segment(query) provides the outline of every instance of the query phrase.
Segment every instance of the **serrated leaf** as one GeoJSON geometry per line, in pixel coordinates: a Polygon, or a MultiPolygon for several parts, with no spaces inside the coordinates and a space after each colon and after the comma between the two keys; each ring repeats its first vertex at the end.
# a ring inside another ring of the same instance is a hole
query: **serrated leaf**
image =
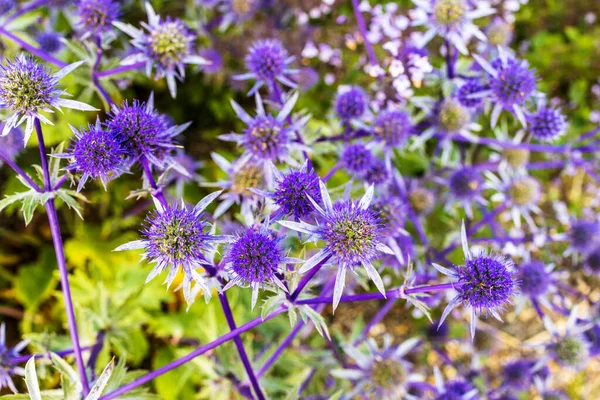
{"type": "MultiPolygon", "coordinates": [[[[60,189],[55,192],[58,196],[69,208],[74,210],[81,219],[84,219],[81,211],[81,207],[75,199],[73,195],[74,191],[65,189],[60,189]]],[[[75,195],[79,198],[82,198],[77,194],[75,195]]]]}
{"type": "Polygon", "coordinates": [[[288,307],[288,316],[290,323],[291,327],[294,327],[297,323],[298,318],[297,313],[295,309],[295,307],[288,307]]]}
{"type": "Polygon", "coordinates": [[[423,302],[419,300],[416,297],[412,296],[407,296],[406,300],[409,302],[422,312],[428,319],[432,324],[433,322],[429,312],[429,307],[423,302]]]}
{"type": "Polygon", "coordinates": [[[328,329],[324,319],[321,315],[309,306],[304,304],[301,309],[301,314],[304,314],[312,321],[320,335],[329,339],[330,337],[328,329]]]}
{"type": "Polygon", "coordinates": [[[98,378],[96,382],[85,399],[86,400],[98,400],[105,388],[111,375],[114,368],[114,357],[110,362],[105,368],[102,373],[98,378]]]}
{"type": "Polygon", "coordinates": [[[22,192],[7,196],[4,199],[0,200],[0,212],[5,208],[11,204],[22,199],[31,194],[32,191],[28,191],[26,192],[22,192]]]}
{"type": "Polygon", "coordinates": [[[263,305],[261,307],[261,317],[263,320],[277,308],[277,306],[281,304],[283,298],[279,295],[275,295],[270,297],[264,301],[263,305]]]}
{"type": "Polygon", "coordinates": [[[33,217],[35,209],[36,209],[40,202],[40,198],[37,192],[30,192],[30,194],[23,198],[23,204],[21,210],[23,212],[23,216],[25,221],[25,225],[28,225],[31,221],[33,217]]]}
{"type": "MultiPolygon", "coordinates": [[[[52,182],[53,188],[60,178],[60,166],[61,158],[54,157],[50,157],[49,166],[50,180],[52,182]]],[[[60,142],[51,152],[51,155],[63,153],[64,149],[64,142],[60,142]]]]}
{"type": "Polygon", "coordinates": [[[66,362],[66,361],[56,354],[52,352],[51,355],[51,359],[54,365],[59,372],[65,376],[69,378],[70,382],[79,383],[79,378],[77,372],[72,368],[70,364],[66,362]]]}
{"type": "Polygon", "coordinates": [[[35,358],[31,357],[26,364],[25,369],[25,379],[26,385],[28,389],[29,395],[31,400],[42,400],[42,396],[40,392],[39,384],[35,367],[35,358]]]}

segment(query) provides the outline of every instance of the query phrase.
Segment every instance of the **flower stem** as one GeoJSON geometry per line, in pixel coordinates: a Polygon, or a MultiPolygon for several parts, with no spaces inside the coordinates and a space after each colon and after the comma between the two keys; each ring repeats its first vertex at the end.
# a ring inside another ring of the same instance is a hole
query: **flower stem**
{"type": "Polygon", "coordinates": [[[93,77],[98,78],[102,78],[107,77],[129,71],[137,69],[145,65],[145,62],[140,62],[130,65],[126,65],[107,70],[94,72],[93,77]]]}
{"type": "Polygon", "coordinates": [[[155,181],[151,170],[147,160],[145,157],[142,157],[140,161],[145,175],[150,185],[153,190],[153,194],[166,209],[168,205],[161,188],[158,187],[156,181],[155,181]]]}
{"type": "MultiPolygon", "coordinates": [[[[59,222],[53,197],[45,203],[56,256],[67,317],[68,324],[74,352],[83,390],[85,397],[89,392],[89,386],[78,335],[77,327],[71,295],[68,274],[59,222]]],[[[51,181],[42,131],[40,121],[36,118],[34,123],[38,139],[40,153],[46,191],[52,191],[51,181]]]]}
{"type": "Polygon", "coordinates": [[[363,40],[369,61],[372,66],[379,66],[378,61],[371,43],[368,39],[367,34],[367,30],[365,21],[359,8],[359,4],[358,0],[352,0],[353,9],[359,30],[363,38],[363,40]]]}
{"type": "Polygon", "coordinates": [[[444,43],[446,51],[446,56],[447,78],[449,79],[453,79],[454,77],[454,62],[452,54],[453,47],[450,44],[449,40],[445,39],[444,43]]]}
{"type": "Polygon", "coordinates": [[[11,168],[13,169],[13,171],[23,178],[35,191],[42,193],[43,191],[16,163],[8,156],[4,154],[0,148],[0,159],[11,168]]]}
{"type": "MultiPolygon", "coordinates": [[[[251,363],[245,350],[241,337],[238,335],[233,338],[235,344],[239,355],[255,393],[256,397],[260,400],[264,400],[265,397],[261,390],[260,385],[252,367],[251,363]]],[[[236,330],[237,328],[229,302],[227,298],[226,292],[224,292],[219,294],[219,298],[228,324],[232,332],[236,330]]]]}
{"type": "MultiPolygon", "coordinates": [[[[37,359],[47,357],[49,358],[50,351],[45,354],[40,354],[30,355],[32,354],[18,356],[10,359],[10,362],[17,364],[24,363],[28,361],[31,357],[35,357],[37,359]]],[[[53,352],[53,353],[61,357],[67,356],[72,354],[76,351],[73,349],[68,349],[64,350],[53,352]]],[[[81,351],[88,351],[93,349],[96,345],[81,347],[81,351]]]]}
{"type": "Polygon", "coordinates": [[[4,36],[8,39],[14,42],[25,50],[42,59],[47,62],[55,65],[60,68],[64,68],[68,64],[64,62],[55,58],[49,54],[38,48],[26,42],[17,36],[3,28],[0,28],[0,35],[4,36]]]}

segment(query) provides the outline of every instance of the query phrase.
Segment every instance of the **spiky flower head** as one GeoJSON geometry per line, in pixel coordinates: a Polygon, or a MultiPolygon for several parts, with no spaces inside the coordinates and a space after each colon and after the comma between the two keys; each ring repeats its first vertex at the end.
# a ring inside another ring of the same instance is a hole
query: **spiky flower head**
{"type": "Polygon", "coordinates": [[[472,108],[477,108],[483,104],[483,98],[477,94],[487,89],[487,86],[482,83],[477,79],[468,79],[458,90],[456,97],[458,101],[463,107],[472,108]]]}
{"type": "Polygon", "coordinates": [[[55,155],[60,158],[68,158],[73,160],[67,169],[74,173],[82,173],[77,189],[78,192],[83,188],[88,179],[94,179],[99,178],[106,189],[106,182],[116,177],[125,171],[125,151],[119,139],[111,132],[103,128],[99,120],[97,120],[95,125],[89,125],[87,129],[76,130],[73,126],[71,128],[75,136],[74,141],[69,152],[55,155]]]}
{"type": "Polygon", "coordinates": [[[147,75],[151,75],[152,69],[155,69],[155,79],[165,77],[172,97],[176,97],[176,79],[183,80],[185,73],[185,64],[203,65],[207,63],[205,59],[192,53],[195,36],[181,20],[167,17],[164,21],[156,14],[150,3],[146,2],[145,6],[148,17],[148,23],[143,25],[148,32],[138,29],[131,25],[116,21],[112,24],[132,37],[132,43],[139,51],[123,59],[121,64],[129,65],[145,61],[147,75]]]}
{"type": "Polygon", "coordinates": [[[516,169],[525,167],[529,161],[530,155],[529,150],[517,148],[513,149],[509,148],[505,148],[503,151],[503,158],[505,159],[509,166],[516,169]]]}
{"type": "Polygon", "coordinates": [[[441,25],[449,27],[459,24],[466,13],[468,8],[465,0],[433,0],[433,13],[437,22],[441,25]]]}
{"type": "Polygon", "coordinates": [[[528,206],[537,204],[540,198],[541,188],[539,181],[532,177],[528,176],[516,177],[510,184],[508,188],[508,195],[513,203],[518,206],[528,206]]]}
{"type": "Polygon", "coordinates": [[[119,2],[114,0],[80,0],[77,4],[77,13],[79,17],[79,24],[87,31],[93,33],[101,33],[110,30],[112,27],[112,22],[117,20],[121,13],[121,8],[119,2]]]}
{"type": "Polygon", "coordinates": [[[592,357],[598,356],[600,353],[600,323],[596,323],[591,327],[582,333],[588,345],[589,355],[592,357]]]}
{"type": "Polygon", "coordinates": [[[532,298],[536,298],[545,294],[549,289],[552,283],[551,275],[546,269],[545,265],[540,261],[535,260],[524,264],[520,266],[517,276],[520,283],[520,289],[522,293],[532,298]]]}
{"type": "Polygon", "coordinates": [[[335,101],[335,110],[339,118],[343,121],[348,121],[352,119],[359,118],[363,115],[367,107],[367,97],[363,89],[357,86],[352,86],[346,89],[348,90],[340,91],[338,94],[335,101]]]}
{"type": "Polygon", "coordinates": [[[426,188],[422,187],[416,187],[408,192],[408,199],[411,206],[415,213],[420,214],[426,214],[430,212],[433,208],[435,204],[435,197],[434,193],[430,190],[426,188]]]}
{"type": "Polygon", "coordinates": [[[373,157],[369,149],[363,144],[358,143],[356,144],[348,145],[343,151],[341,157],[341,161],[344,167],[350,172],[354,174],[362,174],[368,169],[372,162],[373,157]]]}
{"type": "Polygon", "coordinates": [[[521,359],[509,363],[505,365],[502,371],[502,376],[504,379],[504,385],[513,389],[521,391],[527,389],[533,382],[533,367],[535,363],[531,360],[525,359],[521,359]]]}
{"type": "Polygon", "coordinates": [[[512,39],[513,33],[513,26],[501,18],[494,18],[487,28],[486,31],[488,42],[491,46],[507,46],[512,39]]]}
{"type": "Polygon", "coordinates": [[[437,116],[437,123],[442,130],[449,133],[459,132],[467,127],[467,126],[471,121],[471,115],[469,110],[465,107],[463,107],[459,101],[453,98],[448,98],[440,104],[437,116]]]}
{"type": "Polygon", "coordinates": [[[477,399],[477,389],[469,382],[462,378],[459,378],[451,381],[446,382],[443,388],[443,392],[435,397],[435,400],[461,400],[466,398],[469,399],[477,399]]]}
{"type": "Polygon", "coordinates": [[[407,214],[406,203],[394,195],[388,195],[388,196],[377,198],[371,205],[371,209],[378,221],[381,231],[384,236],[396,236],[404,231],[403,229],[407,214]]]}
{"type": "Polygon", "coordinates": [[[587,255],[585,262],[586,268],[592,273],[596,275],[600,275],[600,248],[597,248],[593,250],[587,255]]]}
{"type": "Polygon", "coordinates": [[[0,16],[1,16],[7,13],[12,10],[16,7],[16,2],[13,0],[1,0],[0,3],[0,16]]]}
{"type": "Polygon", "coordinates": [[[535,71],[529,68],[528,62],[510,58],[504,61],[500,58],[493,61],[492,65],[496,70],[496,75],[490,79],[490,87],[497,100],[501,102],[506,109],[512,109],[514,105],[522,105],[534,92],[536,85],[536,80],[535,71]]]}
{"type": "Polygon", "coordinates": [[[392,357],[387,358],[379,357],[374,360],[371,367],[371,378],[374,385],[383,391],[393,391],[398,388],[403,388],[406,382],[407,376],[403,363],[399,360],[392,357]]]}
{"type": "Polygon", "coordinates": [[[529,128],[533,136],[538,139],[544,141],[550,141],[564,134],[567,128],[567,124],[566,117],[558,109],[543,107],[534,114],[529,117],[529,128]]]}
{"type": "Polygon", "coordinates": [[[29,342],[28,340],[20,341],[15,347],[9,348],[6,343],[6,329],[5,324],[3,321],[0,325],[0,390],[6,387],[14,393],[18,393],[11,376],[25,376],[25,370],[17,365],[14,361],[14,358],[19,356],[20,351],[26,347],[29,342]]]}
{"type": "Polygon", "coordinates": [[[61,98],[60,96],[67,93],[59,88],[58,81],[83,63],[83,61],[68,65],[53,75],[45,65],[37,62],[32,56],[21,55],[12,61],[7,60],[6,64],[0,66],[0,107],[10,110],[13,114],[6,121],[2,133],[3,137],[12,129],[27,121],[24,136],[25,145],[32,133],[35,119],[48,124],[52,124],[40,111],[51,112],[51,108],[61,109],[62,107],[88,111],[96,111],[96,109],[86,104],[77,101],[61,98]]]}
{"type": "Polygon", "coordinates": [[[177,145],[174,138],[189,126],[189,123],[179,126],[172,126],[164,115],[158,113],[154,108],[153,93],[146,104],[135,99],[131,105],[126,100],[120,107],[114,104],[105,127],[123,144],[127,156],[130,162],[135,162],[144,158],[160,169],[166,168],[171,161],[173,151],[177,145]]]}
{"type": "Polygon", "coordinates": [[[201,286],[204,290],[208,290],[205,280],[196,269],[211,264],[206,261],[204,254],[214,250],[214,244],[229,241],[230,237],[220,236],[215,236],[209,233],[210,225],[204,218],[204,210],[222,191],[218,191],[205,197],[194,207],[185,204],[164,206],[156,201],[157,209],[146,217],[142,231],[142,240],[131,242],[118,247],[116,251],[139,249],[145,250],[143,258],[156,265],[145,282],[148,282],[165,270],[169,270],[165,283],[169,287],[174,280],[181,265],[184,276],[183,286],[185,299],[189,303],[193,302],[192,289],[192,281],[201,286]]]}
{"type": "Polygon", "coordinates": [[[571,227],[569,232],[569,236],[572,248],[581,253],[586,253],[595,248],[600,244],[600,223],[593,221],[580,220],[574,222],[571,227]]]}
{"type": "Polygon", "coordinates": [[[259,115],[251,120],[244,132],[245,137],[243,143],[245,149],[255,156],[260,159],[276,160],[287,153],[286,147],[289,142],[289,129],[281,122],[276,118],[270,115],[259,115]]]}
{"type": "Polygon", "coordinates": [[[550,350],[555,361],[561,365],[569,367],[578,368],[585,364],[589,355],[588,344],[582,335],[566,334],[565,335],[556,337],[554,341],[550,346],[550,350]]]}
{"type": "Polygon", "coordinates": [[[62,47],[61,36],[55,32],[41,32],[36,38],[40,49],[50,54],[58,52],[62,47]]]}
{"type": "Polygon", "coordinates": [[[224,259],[226,266],[225,270],[230,276],[230,282],[223,288],[226,290],[234,285],[253,288],[252,303],[252,309],[256,304],[259,288],[268,285],[274,284],[286,291],[288,291],[276,275],[281,272],[280,264],[291,261],[285,256],[280,244],[281,238],[277,236],[275,232],[264,226],[253,226],[239,235],[231,245],[224,259]]]}
{"type": "Polygon", "coordinates": [[[264,184],[264,169],[258,163],[248,162],[241,166],[232,173],[231,184],[231,190],[237,194],[241,194],[245,192],[250,188],[261,188],[264,184]]]}
{"type": "Polygon", "coordinates": [[[367,168],[362,176],[365,181],[370,184],[377,186],[383,185],[389,182],[391,176],[389,172],[385,162],[378,158],[373,158],[371,165],[367,168]]]}
{"type": "Polygon", "coordinates": [[[468,167],[464,167],[457,170],[449,177],[449,189],[453,196],[459,199],[469,200],[474,198],[480,194],[483,186],[483,179],[479,171],[476,169],[468,167]]]}
{"type": "Polygon", "coordinates": [[[405,143],[412,131],[413,127],[409,117],[405,112],[394,110],[387,110],[378,114],[374,121],[373,130],[375,137],[389,147],[398,147],[405,143]]]}
{"type": "Polygon", "coordinates": [[[293,171],[283,176],[281,180],[278,180],[275,191],[273,195],[275,203],[280,206],[285,215],[292,215],[297,219],[307,216],[315,210],[307,196],[310,196],[316,203],[321,204],[321,196],[319,186],[319,179],[313,169],[307,170],[304,168],[299,171],[293,171]]]}

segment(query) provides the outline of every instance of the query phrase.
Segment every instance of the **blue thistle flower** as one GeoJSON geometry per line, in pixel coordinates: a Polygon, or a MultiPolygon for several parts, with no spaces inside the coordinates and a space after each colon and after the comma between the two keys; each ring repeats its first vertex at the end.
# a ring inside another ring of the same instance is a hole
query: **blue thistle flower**
{"type": "Polygon", "coordinates": [[[416,214],[423,215],[428,214],[432,210],[435,205],[435,194],[430,190],[424,187],[415,187],[409,191],[408,196],[408,201],[411,207],[416,214]]]}
{"type": "Polygon", "coordinates": [[[587,269],[587,270],[596,275],[600,275],[600,248],[596,248],[596,249],[590,252],[587,256],[585,261],[585,265],[587,269]]]}
{"type": "Polygon", "coordinates": [[[478,390],[469,382],[461,378],[459,378],[445,383],[442,388],[440,393],[435,397],[435,400],[476,400],[480,398],[478,395],[478,390]]]}
{"type": "Polygon", "coordinates": [[[140,62],[146,62],[146,72],[149,77],[155,68],[155,79],[166,78],[168,88],[172,97],[176,97],[176,79],[182,81],[185,76],[185,64],[205,65],[208,61],[201,57],[192,53],[192,49],[195,36],[181,20],[168,18],[164,21],[157,15],[151,5],[146,1],[145,6],[148,17],[148,23],[143,25],[148,32],[141,31],[130,24],[126,24],[116,21],[112,24],[133,38],[131,44],[139,50],[121,61],[121,65],[131,65],[140,62]]]}
{"type": "Polygon", "coordinates": [[[20,351],[28,345],[29,341],[25,340],[20,342],[13,348],[9,348],[6,344],[6,330],[5,323],[0,324],[0,390],[6,387],[14,393],[18,393],[11,376],[25,376],[25,370],[14,363],[13,359],[19,356],[20,351]]]}
{"type": "Polygon", "coordinates": [[[7,13],[16,8],[16,2],[13,0],[0,0],[0,16],[7,14],[7,13]]]}
{"type": "Polygon", "coordinates": [[[147,283],[165,270],[169,270],[165,283],[170,287],[181,265],[184,276],[183,285],[185,298],[188,303],[192,303],[194,299],[192,295],[192,280],[203,289],[208,290],[205,279],[195,270],[206,265],[211,265],[203,254],[214,251],[214,245],[218,243],[229,242],[231,237],[225,236],[216,236],[206,232],[210,229],[210,225],[204,218],[204,210],[210,203],[220,195],[222,191],[218,191],[206,196],[193,208],[187,206],[183,203],[179,206],[175,205],[165,208],[159,202],[155,201],[157,209],[146,217],[144,228],[142,232],[143,239],[127,243],[118,247],[115,251],[143,249],[144,253],[143,258],[156,265],[146,280],[147,283]]]}
{"type": "Polygon", "coordinates": [[[482,253],[474,256],[469,249],[464,221],[461,230],[461,239],[463,251],[465,258],[465,265],[455,267],[454,271],[434,263],[433,266],[442,273],[455,279],[455,288],[458,293],[449,303],[443,312],[440,324],[444,321],[449,314],[459,303],[471,308],[471,316],[470,331],[473,339],[475,335],[477,316],[481,314],[490,314],[502,322],[499,312],[511,302],[510,298],[515,294],[516,282],[512,273],[513,263],[504,257],[498,255],[482,253]]]}
{"type": "Polygon", "coordinates": [[[513,28],[511,24],[507,22],[503,19],[499,17],[494,17],[486,29],[486,32],[488,40],[489,45],[494,47],[501,46],[506,46],[512,41],[513,33],[513,28]]]}
{"type": "Polygon", "coordinates": [[[297,231],[309,234],[312,241],[323,240],[326,246],[304,263],[298,272],[302,274],[329,260],[338,267],[333,298],[333,308],[336,309],[342,295],[347,268],[352,270],[356,265],[362,265],[381,293],[385,295],[385,290],[380,276],[371,261],[381,253],[396,255],[384,242],[379,222],[369,207],[373,196],[373,186],[369,187],[361,200],[357,203],[350,200],[346,200],[333,204],[324,183],[319,181],[324,209],[307,195],[319,215],[319,224],[315,226],[304,222],[278,221],[281,225],[297,231]]]}
{"type": "Polygon", "coordinates": [[[467,131],[468,126],[471,122],[471,113],[467,108],[462,106],[460,102],[453,98],[449,98],[441,102],[437,111],[437,124],[442,132],[451,133],[462,133],[467,131]]]}
{"type": "Polygon", "coordinates": [[[275,191],[272,193],[271,197],[282,210],[285,215],[293,215],[296,220],[306,216],[313,212],[314,208],[306,196],[310,196],[316,203],[321,204],[321,195],[319,185],[319,179],[313,169],[308,170],[307,166],[305,163],[299,171],[292,171],[287,174],[278,174],[275,191]]]}
{"type": "Polygon", "coordinates": [[[289,56],[287,51],[279,41],[275,39],[257,40],[250,48],[245,60],[246,68],[250,72],[232,77],[237,80],[244,80],[255,79],[256,83],[249,92],[249,96],[255,94],[263,85],[267,85],[268,89],[273,91],[275,86],[279,82],[291,88],[298,86],[286,76],[299,72],[287,66],[296,58],[293,56],[289,56]]]}
{"type": "Polygon", "coordinates": [[[96,109],[82,102],[59,97],[67,93],[58,87],[58,81],[83,63],[83,61],[68,65],[53,75],[46,66],[37,62],[33,57],[22,55],[0,66],[0,108],[7,109],[13,113],[6,121],[1,136],[7,135],[10,130],[26,122],[26,128],[24,134],[24,142],[27,143],[33,131],[34,122],[36,118],[46,124],[52,125],[51,121],[46,118],[40,111],[51,111],[51,107],[61,111],[61,107],[87,111],[97,111],[96,109]]]}
{"type": "Polygon", "coordinates": [[[66,169],[72,172],[78,172],[82,174],[76,191],[79,191],[83,188],[88,179],[100,179],[105,189],[108,181],[114,179],[126,170],[125,163],[125,151],[119,139],[111,132],[104,129],[98,119],[95,125],[89,125],[87,129],[78,130],[71,126],[71,129],[75,136],[70,152],[58,154],[54,157],[72,159],[74,160],[66,169]]]}
{"type": "Polygon", "coordinates": [[[154,108],[154,97],[151,93],[147,103],[143,103],[136,100],[130,105],[126,100],[121,106],[113,105],[106,127],[123,145],[129,162],[132,163],[144,158],[160,169],[166,168],[172,161],[172,152],[178,146],[173,138],[185,130],[191,123],[187,123],[180,126],[172,126],[165,116],[158,113],[154,108]]]}
{"type": "Polygon", "coordinates": [[[79,25],[88,33],[98,34],[108,31],[112,28],[112,23],[118,19],[121,14],[121,7],[118,1],[112,0],[80,0],[77,4],[77,14],[79,18],[79,25]]]}
{"type": "Polygon", "coordinates": [[[517,276],[520,283],[519,288],[522,293],[534,299],[544,295],[549,291],[550,287],[553,283],[550,273],[542,262],[538,261],[533,261],[521,265],[518,271],[517,276]]]}
{"type": "Polygon", "coordinates": [[[233,24],[240,24],[252,18],[261,5],[261,0],[223,0],[219,8],[222,18],[219,29],[223,31],[233,24]]]}
{"type": "MultiPolygon", "coordinates": [[[[6,136],[0,136],[0,150],[7,158],[14,159],[18,155],[23,148],[23,145],[22,145],[24,137],[20,129],[13,128],[6,136]]],[[[0,168],[3,163],[0,159],[0,168]]],[[[0,123],[0,127],[1,125],[4,123],[0,123]]],[[[1,132],[2,130],[1,126],[0,129],[1,132]]]]}
{"type": "Polygon", "coordinates": [[[589,355],[589,346],[584,336],[579,334],[567,333],[567,334],[555,337],[553,341],[549,346],[552,357],[557,363],[563,366],[575,368],[582,367],[587,362],[589,355]]]}
{"type": "Polygon", "coordinates": [[[528,118],[530,131],[534,138],[544,141],[550,141],[562,135],[566,132],[567,126],[566,118],[559,110],[551,108],[545,107],[538,110],[538,112],[528,118]]]}
{"type": "Polygon", "coordinates": [[[569,237],[572,248],[578,252],[585,254],[597,247],[600,241],[600,225],[598,222],[592,221],[579,220],[574,222],[571,226],[569,233],[569,237]]]}
{"type": "Polygon", "coordinates": [[[464,167],[457,170],[449,177],[449,189],[451,194],[458,199],[463,200],[472,200],[479,196],[483,187],[483,179],[479,171],[476,169],[468,167],[464,167]]]}
{"type": "Polygon", "coordinates": [[[265,226],[253,226],[238,236],[231,245],[224,259],[225,265],[225,271],[230,275],[230,280],[223,290],[226,290],[235,285],[252,288],[252,308],[256,306],[259,288],[269,285],[274,284],[285,292],[289,291],[277,276],[278,273],[282,273],[281,264],[302,262],[302,260],[286,257],[280,245],[281,238],[277,236],[275,232],[265,226]]]}
{"type": "Polygon", "coordinates": [[[345,168],[352,174],[361,175],[367,170],[373,161],[373,157],[369,149],[364,144],[353,144],[347,146],[342,152],[340,161],[345,168]]]}
{"type": "Polygon", "coordinates": [[[584,337],[589,346],[588,348],[589,354],[592,358],[600,355],[600,324],[596,323],[590,328],[583,332],[584,337]]]}
{"type": "Polygon", "coordinates": [[[362,176],[364,181],[375,186],[380,186],[386,184],[390,181],[391,175],[384,161],[374,157],[372,162],[369,166],[364,172],[362,176]]]}
{"type": "Polygon", "coordinates": [[[483,98],[480,94],[480,92],[483,92],[489,88],[477,79],[468,79],[458,90],[456,96],[457,100],[462,106],[473,109],[479,107],[483,104],[483,98]]]}
{"type": "Polygon", "coordinates": [[[505,386],[515,390],[521,391],[525,390],[532,385],[533,382],[535,361],[524,359],[520,359],[509,363],[503,367],[502,373],[503,383],[505,386]]]}
{"type": "Polygon", "coordinates": [[[377,219],[378,219],[382,233],[385,237],[394,237],[407,232],[404,229],[407,213],[407,204],[397,196],[393,195],[388,195],[377,198],[371,205],[371,209],[377,219]]]}
{"type": "Polygon", "coordinates": [[[61,36],[54,32],[43,32],[38,35],[36,39],[41,50],[45,51],[45,52],[50,54],[58,52],[62,47],[61,36]]]}
{"type": "Polygon", "coordinates": [[[357,86],[352,86],[339,92],[336,98],[334,107],[337,115],[342,121],[346,122],[356,118],[360,118],[365,112],[367,108],[367,96],[363,89],[357,86]]]}
{"type": "Polygon", "coordinates": [[[413,129],[413,126],[409,116],[406,112],[391,110],[387,110],[378,114],[373,124],[373,133],[378,140],[384,142],[386,147],[392,148],[402,146],[411,134],[413,129]]]}

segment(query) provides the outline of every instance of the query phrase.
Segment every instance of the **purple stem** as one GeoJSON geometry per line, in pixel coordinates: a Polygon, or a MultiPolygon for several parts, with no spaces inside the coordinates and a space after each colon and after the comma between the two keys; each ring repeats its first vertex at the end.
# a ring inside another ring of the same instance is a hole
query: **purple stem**
{"type": "Polygon", "coordinates": [[[454,289],[458,285],[455,283],[445,283],[441,284],[432,285],[407,288],[404,291],[405,294],[425,293],[439,291],[443,290],[454,289]]]}
{"type": "Polygon", "coordinates": [[[600,126],[597,127],[586,133],[582,134],[578,140],[580,142],[582,142],[595,136],[599,133],[600,133],[600,126]]]}
{"type": "Polygon", "coordinates": [[[0,159],[11,168],[20,176],[37,192],[41,193],[44,191],[14,162],[11,158],[4,154],[2,150],[0,150],[0,159]]]}
{"type": "Polygon", "coordinates": [[[93,74],[94,77],[98,78],[102,78],[107,77],[125,72],[137,69],[144,66],[146,62],[140,62],[130,65],[126,65],[107,70],[103,71],[98,71],[93,74]]]}
{"type": "MultiPolygon", "coordinates": [[[[50,358],[50,350],[47,354],[23,355],[10,359],[10,361],[17,364],[27,362],[31,357],[35,357],[37,359],[46,357],[50,358]]],[[[62,357],[70,355],[74,353],[74,349],[69,349],[53,352],[59,356],[62,357]]],[[[86,346],[81,348],[82,351],[87,351],[93,349],[95,345],[93,346],[86,346]]]]}
{"type": "Polygon", "coordinates": [[[42,6],[51,1],[49,0],[37,0],[18,10],[13,14],[9,16],[5,22],[4,21],[4,26],[8,25],[13,21],[26,13],[34,10],[37,8],[42,6]]]}
{"type": "Polygon", "coordinates": [[[108,105],[109,108],[114,104],[113,100],[100,82],[97,74],[100,63],[103,55],[103,51],[100,37],[98,36],[96,39],[96,59],[93,67],[92,74],[92,79],[96,87],[108,105]]]}
{"type": "Polygon", "coordinates": [[[446,58],[447,74],[447,78],[449,79],[453,79],[454,77],[454,61],[452,55],[452,51],[453,47],[450,44],[449,40],[445,39],[444,43],[446,51],[446,58]]]}
{"type": "MultiPolygon", "coordinates": [[[[54,246],[60,277],[61,284],[69,328],[79,374],[81,379],[84,395],[85,397],[89,392],[89,386],[79,340],[76,322],[68,277],[68,271],[65,258],[63,245],[58,217],[56,210],[54,199],[50,198],[45,204],[54,246]]],[[[40,121],[36,118],[34,122],[38,140],[46,192],[51,190],[51,181],[46,154],[43,136],[40,121]]]]}
{"type": "Polygon", "coordinates": [[[65,183],[68,178],[68,174],[66,174],[59,178],[59,179],[55,185],[54,184],[53,190],[55,191],[61,188],[64,183],[65,183]]]}
{"type": "Polygon", "coordinates": [[[358,0],[352,0],[352,4],[358,27],[361,34],[363,38],[363,42],[365,46],[370,64],[373,66],[378,66],[378,61],[373,48],[367,37],[367,30],[365,21],[362,14],[359,9],[359,4],[358,0]]]}
{"type": "Polygon", "coordinates": [[[336,172],[340,170],[342,166],[341,163],[337,163],[337,164],[333,166],[323,178],[322,177],[323,182],[327,182],[336,172]]]}
{"type": "Polygon", "coordinates": [[[147,160],[144,156],[140,160],[141,165],[150,185],[153,190],[153,194],[165,208],[168,208],[168,204],[165,198],[161,188],[158,187],[154,178],[151,170],[147,160]]]}
{"type": "Polygon", "coordinates": [[[258,317],[213,341],[200,347],[194,351],[168,364],[139,378],[100,398],[100,400],[108,400],[115,399],[132,390],[180,366],[185,364],[195,358],[217,347],[243,333],[284,312],[286,308],[281,306],[263,319],[262,317],[258,317]]]}
{"type": "Polygon", "coordinates": [[[439,134],[434,136],[440,139],[447,137],[454,141],[475,144],[494,146],[511,149],[525,149],[534,152],[559,153],[579,152],[582,153],[593,153],[598,151],[598,148],[594,146],[587,146],[573,147],[566,145],[559,146],[555,145],[505,142],[491,138],[478,138],[475,140],[458,135],[450,136],[439,134]]]}
{"type": "MultiPolygon", "coordinates": [[[[256,397],[260,400],[264,400],[265,398],[264,394],[263,394],[258,381],[244,347],[241,337],[238,335],[233,338],[235,344],[237,348],[239,355],[255,393],[256,397]]],[[[219,297],[228,325],[233,333],[237,328],[226,293],[227,292],[219,293],[219,297]]]]}
{"type": "Polygon", "coordinates": [[[0,35],[2,35],[14,42],[24,49],[36,56],[60,68],[63,68],[69,64],[57,59],[38,48],[26,42],[17,36],[1,27],[0,29],[0,35]]]}

